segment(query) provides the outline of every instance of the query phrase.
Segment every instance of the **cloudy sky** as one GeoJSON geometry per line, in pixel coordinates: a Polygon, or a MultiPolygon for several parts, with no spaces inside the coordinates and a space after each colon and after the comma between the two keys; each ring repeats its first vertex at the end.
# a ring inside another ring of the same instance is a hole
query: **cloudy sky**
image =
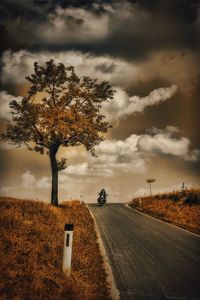
{"type": "MultiPolygon", "coordinates": [[[[9,101],[23,97],[27,90],[26,76],[33,71],[33,64],[36,60],[41,64],[52,58],[57,62],[63,62],[66,66],[73,65],[78,75],[88,75],[99,80],[108,80],[116,91],[114,99],[103,107],[104,113],[113,126],[103,141],[96,148],[97,157],[93,157],[82,148],[62,148],[58,156],[68,158],[68,167],[59,174],[59,200],[79,198],[82,193],[84,201],[96,201],[98,191],[103,187],[109,192],[108,202],[129,201],[135,196],[142,196],[149,193],[146,178],[156,178],[152,192],[171,191],[180,187],[183,181],[187,186],[200,187],[200,138],[198,129],[200,108],[200,53],[200,1],[169,0],[165,1],[117,1],[45,0],[0,0],[0,31],[1,35],[0,54],[0,80],[0,130],[4,132],[6,122],[11,120],[9,101]]],[[[0,193],[4,195],[50,201],[50,166],[48,158],[37,153],[30,152],[24,148],[18,148],[1,142],[0,153],[1,186],[0,193]]]]}

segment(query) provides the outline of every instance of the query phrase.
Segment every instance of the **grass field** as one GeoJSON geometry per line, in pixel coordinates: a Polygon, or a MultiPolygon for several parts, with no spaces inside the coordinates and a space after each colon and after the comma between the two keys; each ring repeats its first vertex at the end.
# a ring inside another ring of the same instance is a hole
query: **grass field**
{"type": "Polygon", "coordinates": [[[200,189],[192,189],[185,191],[178,191],[170,193],[161,194],[150,197],[135,198],[129,205],[134,208],[140,211],[155,217],[183,228],[195,233],[200,234],[200,189]]]}
{"type": "Polygon", "coordinates": [[[18,300],[22,299],[26,300],[71,299],[89,300],[104,299],[111,299],[107,285],[105,272],[102,259],[96,239],[96,234],[94,228],[94,223],[85,205],[81,204],[77,201],[72,201],[71,204],[66,202],[59,207],[53,207],[42,202],[26,200],[20,200],[0,197],[0,201],[1,251],[1,274],[0,299],[8,300],[13,299],[18,300]],[[64,223],[74,223],[73,258],[71,277],[69,278],[62,274],[62,262],[64,230],[64,223]]]}

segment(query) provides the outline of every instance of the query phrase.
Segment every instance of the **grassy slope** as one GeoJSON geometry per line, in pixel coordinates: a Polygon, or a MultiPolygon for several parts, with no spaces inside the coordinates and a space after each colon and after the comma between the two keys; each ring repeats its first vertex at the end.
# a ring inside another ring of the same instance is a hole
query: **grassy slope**
{"type": "Polygon", "coordinates": [[[133,199],[129,205],[134,208],[140,211],[148,214],[158,218],[162,220],[173,224],[196,233],[200,235],[200,190],[192,190],[181,192],[177,192],[157,195],[150,197],[137,198],[133,199]]]}
{"type": "Polygon", "coordinates": [[[41,202],[26,200],[20,200],[8,198],[0,198],[0,213],[1,239],[0,247],[1,255],[1,274],[0,299],[38,299],[83,299],[92,300],[101,299],[110,299],[106,283],[106,277],[95,234],[93,221],[85,205],[74,201],[71,206],[65,202],[61,207],[56,208],[41,202]],[[63,231],[64,223],[74,223],[73,261],[73,271],[69,280],[62,273],[63,231]]]}

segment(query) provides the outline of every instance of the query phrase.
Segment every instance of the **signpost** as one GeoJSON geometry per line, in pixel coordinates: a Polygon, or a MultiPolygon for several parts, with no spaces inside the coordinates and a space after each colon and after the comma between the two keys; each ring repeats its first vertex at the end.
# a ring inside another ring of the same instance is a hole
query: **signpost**
{"type": "Polygon", "coordinates": [[[147,179],[147,183],[149,183],[150,187],[150,196],[152,196],[152,192],[151,183],[155,182],[156,180],[152,178],[153,179],[147,179]]]}

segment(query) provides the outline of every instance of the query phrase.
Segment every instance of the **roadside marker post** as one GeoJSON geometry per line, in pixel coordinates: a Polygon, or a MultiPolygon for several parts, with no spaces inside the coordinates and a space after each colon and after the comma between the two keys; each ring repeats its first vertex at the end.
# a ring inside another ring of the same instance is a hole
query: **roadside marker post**
{"type": "Polygon", "coordinates": [[[70,276],[71,267],[72,253],[73,234],[73,224],[65,224],[64,231],[65,229],[64,236],[64,241],[63,258],[63,273],[67,275],[68,276],[70,276]]]}
{"type": "Polygon", "coordinates": [[[81,193],[80,198],[80,204],[84,203],[83,202],[83,195],[81,193]]]}

